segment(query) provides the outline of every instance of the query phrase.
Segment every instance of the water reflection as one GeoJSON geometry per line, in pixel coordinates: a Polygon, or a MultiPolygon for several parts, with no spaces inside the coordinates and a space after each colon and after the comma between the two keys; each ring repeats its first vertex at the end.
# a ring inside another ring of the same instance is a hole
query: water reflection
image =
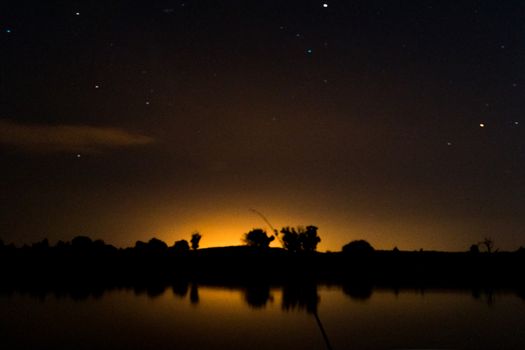
{"type": "Polygon", "coordinates": [[[257,309],[266,307],[267,303],[274,300],[270,290],[270,285],[262,284],[258,284],[256,285],[249,285],[245,290],[245,297],[244,299],[247,305],[252,308],[257,309]]]}
{"type": "Polygon", "coordinates": [[[200,299],[199,296],[199,292],[198,287],[196,283],[194,283],[191,285],[190,296],[190,300],[191,304],[198,304],[200,299]]]}
{"type": "Polygon", "coordinates": [[[184,298],[188,293],[189,287],[189,283],[186,281],[176,281],[172,283],[172,288],[173,294],[182,298],[184,298]]]}
{"type": "MultiPolygon", "coordinates": [[[[206,288],[212,286],[221,287],[242,292],[246,306],[255,309],[263,309],[275,300],[275,290],[279,291],[281,295],[281,310],[286,311],[305,311],[309,313],[315,313],[321,300],[318,289],[325,286],[312,282],[292,283],[274,286],[266,283],[249,284],[245,286],[241,285],[225,285],[202,283],[185,280],[177,280],[169,284],[139,284],[132,286],[114,286],[108,287],[93,285],[70,285],[36,286],[29,285],[12,287],[4,286],[0,288],[0,296],[9,297],[16,295],[23,295],[42,300],[51,296],[58,299],[68,298],[78,302],[88,299],[101,299],[107,293],[117,290],[132,290],[135,296],[145,295],[152,300],[164,296],[169,288],[177,298],[185,299],[189,296],[190,304],[196,304],[200,303],[199,286],[206,288]]],[[[366,301],[372,298],[375,292],[379,291],[393,294],[397,296],[407,292],[415,292],[423,296],[427,293],[439,291],[454,293],[469,293],[475,301],[481,301],[490,306],[495,303],[499,295],[511,293],[525,302],[525,289],[501,289],[474,287],[469,289],[461,288],[398,288],[377,288],[370,284],[342,283],[331,287],[341,290],[343,294],[353,301],[366,301]]]]}
{"type": "Polygon", "coordinates": [[[300,310],[305,310],[309,313],[316,313],[320,299],[318,293],[317,284],[313,283],[302,283],[300,284],[292,284],[284,285],[282,289],[282,309],[286,311],[297,309],[300,310]]]}
{"type": "Polygon", "coordinates": [[[244,349],[255,344],[261,349],[326,349],[367,348],[380,349],[403,348],[521,348],[525,341],[525,333],[508,331],[525,322],[525,293],[521,290],[410,288],[386,289],[364,284],[322,285],[307,282],[278,285],[263,283],[221,285],[188,280],[182,280],[163,285],[119,286],[105,289],[91,286],[40,288],[19,287],[15,289],[3,286],[0,292],[0,331],[2,348],[71,348],[164,349],[194,348],[205,349],[244,349]],[[32,334],[26,337],[20,334],[32,334]]]}
{"type": "Polygon", "coordinates": [[[350,284],[346,283],[342,285],[343,293],[348,296],[352,299],[360,301],[365,301],[371,298],[373,290],[373,286],[370,284],[350,284]]]}

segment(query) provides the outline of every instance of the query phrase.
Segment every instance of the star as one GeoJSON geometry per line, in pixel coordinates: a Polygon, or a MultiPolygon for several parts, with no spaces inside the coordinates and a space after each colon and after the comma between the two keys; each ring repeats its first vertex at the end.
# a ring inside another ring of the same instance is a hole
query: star
{"type": "Polygon", "coordinates": [[[484,128],[486,126],[485,123],[480,123],[479,126],[480,128],[484,128]]]}
{"type": "Polygon", "coordinates": [[[77,16],[80,16],[80,12],[75,12],[76,17],[77,16]]]}
{"type": "Polygon", "coordinates": [[[94,88],[97,89],[101,88],[100,87],[100,85],[99,84],[95,84],[94,88]]]}
{"type": "Polygon", "coordinates": [[[327,3],[323,3],[323,8],[327,8],[328,6],[328,4],[327,3]]]}
{"type": "Polygon", "coordinates": [[[76,154],[76,158],[79,159],[77,158],[81,158],[81,154],[76,154]]]}
{"type": "Polygon", "coordinates": [[[313,50],[312,49],[308,49],[305,51],[309,54],[312,54],[313,52],[313,50]]]}
{"type": "Polygon", "coordinates": [[[519,122],[518,121],[514,121],[514,125],[518,126],[519,124],[519,122]]]}
{"type": "Polygon", "coordinates": [[[8,34],[12,33],[12,30],[8,28],[9,29],[5,29],[5,32],[8,34]]]}
{"type": "Polygon", "coordinates": [[[147,105],[150,105],[150,101],[145,101],[146,106],[147,105]]]}
{"type": "Polygon", "coordinates": [[[447,146],[452,146],[452,142],[447,142],[447,144],[446,142],[447,146]]]}

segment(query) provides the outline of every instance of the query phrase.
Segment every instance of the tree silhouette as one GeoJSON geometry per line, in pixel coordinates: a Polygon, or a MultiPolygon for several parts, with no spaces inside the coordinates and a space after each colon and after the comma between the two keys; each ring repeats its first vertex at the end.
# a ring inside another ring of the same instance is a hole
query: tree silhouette
{"type": "Polygon", "coordinates": [[[267,232],[262,229],[254,229],[244,235],[243,241],[249,246],[264,248],[270,247],[269,246],[269,245],[274,239],[274,237],[268,237],[267,232]]]}
{"type": "Polygon", "coordinates": [[[292,228],[294,227],[285,227],[281,230],[282,236],[283,247],[289,251],[294,252],[304,251],[305,252],[312,252],[316,250],[318,244],[321,240],[317,233],[318,227],[311,225],[306,227],[306,230],[302,227],[292,228]]]}
{"type": "Polygon", "coordinates": [[[477,244],[472,244],[469,250],[470,253],[473,254],[478,254],[480,252],[479,249],[479,245],[477,244]]]}
{"type": "Polygon", "coordinates": [[[202,235],[198,232],[194,232],[191,237],[190,243],[191,241],[191,247],[193,250],[197,250],[199,247],[199,243],[202,237],[202,235]]]}
{"type": "Polygon", "coordinates": [[[315,226],[311,225],[306,227],[306,231],[300,234],[300,238],[301,244],[303,251],[310,252],[312,252],[316,250],[318,244],[321,240],[317,233],[318,228],[315,226]]]}
{"type": "Polygon", "coordinates": [[[285,227],[281,229],[281,230],[283,246],[285,249],[291,252],[297,252],[301,250],[301,245],[299,237],[299,234],[295,228],[287,227],[285,227]]]}
{"type": "Polygon", "coordinates": [[[492,238],[488,237],[487,237],[479,244],[483,244],[486,248],[488,253],[492,253],[492,250],[494,246],[494,240],[492,238]]]}

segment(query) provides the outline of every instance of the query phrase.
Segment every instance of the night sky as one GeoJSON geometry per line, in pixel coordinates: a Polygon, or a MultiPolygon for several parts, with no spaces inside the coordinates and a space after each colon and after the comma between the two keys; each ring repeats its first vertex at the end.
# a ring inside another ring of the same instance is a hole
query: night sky
{"type": "Polygon", "coordinates": [[[525,1],[349,1],[144,1],[142,5],[124,1],[15,1],[0,2],[0,236],[5,242],[30,243],[48,237],[52,243],[82,234],[119,246],[132,246],[137,241],[157,237],[171,244],[197,230],[203,235],[201,246],[239,245],[242,234],[255,227],[270,228],[251,208],[261,211],[275,227],[318,225],[321,251],[337,251],[350,240],[365,239],[378,249],[466,250],[489,235],[500,250],[514,250],[525,243],[525,114],[525,1]]]}

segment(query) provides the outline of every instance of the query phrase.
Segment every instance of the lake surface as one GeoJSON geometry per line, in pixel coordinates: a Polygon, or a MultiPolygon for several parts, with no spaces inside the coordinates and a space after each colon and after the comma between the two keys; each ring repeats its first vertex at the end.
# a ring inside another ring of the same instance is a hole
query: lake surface
{"type": "Polygon", "coordinates": [[[249,287],[232,287],[184,285],[149,292],[130,289],[118,289],[106,291],[101,295],[82,298],[50,293],[43,297],[17,293],[0,295],[0,349],[273,349],[356,349],[525,349],[525,300],[512,291],[499,291],[491,293],[474,293],[469,290],[403,290],[375,289],[372,293],[335,286],[249,287]]]}

